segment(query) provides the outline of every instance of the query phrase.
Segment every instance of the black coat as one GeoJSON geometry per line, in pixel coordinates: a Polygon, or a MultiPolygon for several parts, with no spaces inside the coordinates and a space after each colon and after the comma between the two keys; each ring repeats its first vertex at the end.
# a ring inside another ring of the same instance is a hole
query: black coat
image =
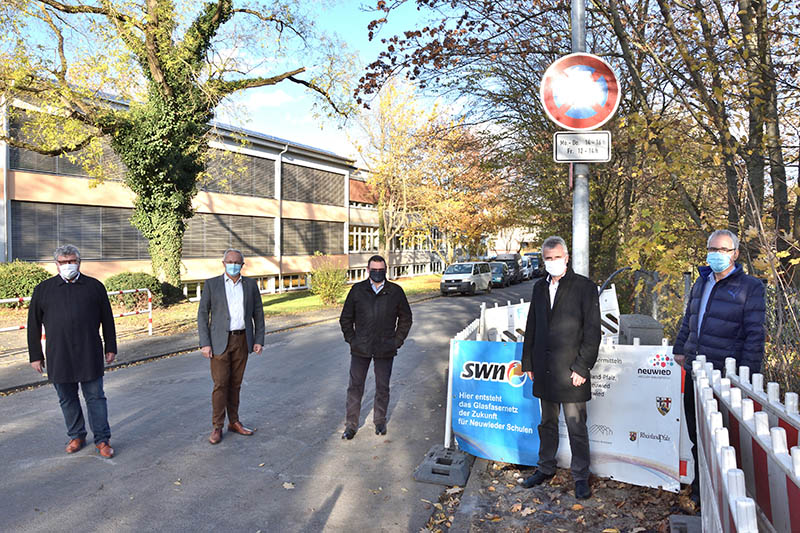
{"type": "Polygon", "coordinates": [[[590,371],[596,362],[601,337],[598,287],[590,280],[569,270],[560,280],[552,310],[550,309],[549,276],[539,279],[534,285],[527,321],[523,347],[522,371],[534,371],[533,395],[547,401],[564,403],[589,401],[591,397],[591,378],[590,371]],[[572,385],[571,375],[573,371],[585,378],[585,383],[578,387],[572,385]]]}
{"type": "Polygon", "coordinates": [[[104,353],[117,351],[114,319],[105,287],[100,281],[81,273],[75,283],[67,283],[58,275],[43,281],[34,289],[28,315],[28,350],[31,363],[45,359],[41,345],[42,326],[44,325],[46,336],[46,366],[49,379],[55,383],[75,383],[95,380],[104,374],[104,353]],[[98,331],[101,326],[103,330],[104,348],[98,331]]]}
{"type": "Polygon", "coordinates": [[[388,358],[395,356],[399,347],[404,343],[412,324],[412,313],[405,294],[401,287],[387,280],[379,293],[375,294],[368,279],[353,285],[346,299],[340,317],[340,325],[346,342],[350,344],[351,354],[363,357],[388,358]]]}

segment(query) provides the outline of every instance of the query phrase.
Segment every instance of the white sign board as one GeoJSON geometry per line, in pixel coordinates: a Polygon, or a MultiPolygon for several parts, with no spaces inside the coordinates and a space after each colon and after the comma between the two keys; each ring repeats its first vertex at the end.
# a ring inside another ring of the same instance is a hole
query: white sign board
{"type": "Polygon", "coordinates": [[[600,162],[609,162],[611,158],[611,134],[608,130],[586,132],[570,132],[562,131],[554,133],[553,146],[553,158],[556,163],[566,163],[579,162],[583,163],[600,162]]]}
{"type": "MultiPolygon", "coordinates": [[[[681,367],[672,360],[672,346],[637,346],[602,343],[596,363],[592,370],[592,399],[587,405],[587,425],[590,439],[591,471],[596,475],[642,486],[657,487],[673,492],[680,490],[679,449],[681,434],[681,367]]],[[[567,430],[562,414],[559,426],[560,444],[557,456],[559,466],[569,468],[571,458],[567,430]]]]}

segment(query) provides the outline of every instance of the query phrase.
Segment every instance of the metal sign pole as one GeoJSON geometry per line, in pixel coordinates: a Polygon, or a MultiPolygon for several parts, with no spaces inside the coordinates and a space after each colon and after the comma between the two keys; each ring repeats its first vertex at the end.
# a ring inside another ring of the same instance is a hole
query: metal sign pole
{"type": "MultiPolygon", "coordinates": [[[[571,261],[573,270],[577,273],[585,276],[589,276],[589,165],[584,163],[574,163],[573,219],[573,231],[571,261]]],[[[571,0],[571,21],[572,49],[573,53],[586,51],[586,31],[585,0],[571,0]]]]}

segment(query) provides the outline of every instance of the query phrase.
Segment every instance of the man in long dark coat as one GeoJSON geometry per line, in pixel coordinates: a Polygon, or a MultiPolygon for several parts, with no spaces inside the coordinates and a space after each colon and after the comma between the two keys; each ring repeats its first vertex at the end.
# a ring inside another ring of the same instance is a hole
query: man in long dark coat
{"type": "Polygon", "coordinates": [[[557,465],[556,456],[559,440],[558,420],[559,410],[563,408],[568,430],[572,459],[571,466],[577,499],[585,499],[592,495],[588,482],[590,471],[589,443],[586,422],[586,402],[591,399],[591,370],[597,358],[601,337],[598,287],[589,279],[577,274],[568,267],[569,258],[566,243],[561,237],[553,236],[545,240],[542,247],[542,255],[548,275],[535,283],[528,315],[523,347],[522,368],[533,381],[533,394],[540,399],[541,411],[539,461],[537,471],[523,482],[524,487],[534,487],[553,477],[557,465]]]}
{"type": "Polygon", "coordinates": [[[31,366],[41,374],[46,366],[48,377],[56,389],[70,440],[66,448],[66,453],[75,453],[84,446],[87,433],[78,393],[79,386],[86,402],[88,416],[96,448],[102,457],[111,458],[115,454],[109,443],[111,435],[103,386],[104,363],[112,363],[117,351],[114,319],[106,290],[101,282],[80,272],[80,252],[75,246],[65,245],[58,248],[54,255],[59,274],[40,283],[34,289],[28,315],[28,349],[31,366]],[[46,357],[41,345],[42,325],[46,332],[46,357]],[[102,325],[105,347],[98,331],[102,325]]]}

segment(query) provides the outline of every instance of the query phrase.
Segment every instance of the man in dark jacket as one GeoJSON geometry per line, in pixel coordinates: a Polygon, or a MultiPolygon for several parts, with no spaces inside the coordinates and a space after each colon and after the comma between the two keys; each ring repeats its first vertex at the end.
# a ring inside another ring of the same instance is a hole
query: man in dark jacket
{"type": "Polygon", "coordinates": [[[373,360],[376,386],[373,417],[376,435],[386,435],[386,417],[389,400],[389,384],[394,358],[407,337],[412,324],[412,313],[403,289],[398,285],[386,280],[386,262],[379,254],[370,258],[367,265],[368,279],[353,285],[346,299],[340,317],[340,325],[346,342],[350,345],[351,357],[349,384],[347,391],[345,430],[341,438],[349,440],[355,436],[358,427],[365,380],[372,359],[373,360]]]}
{"type": "MultiPolygon", "coordinates": [[[[696,422],[691,362],[699,355],[705,355],[707,361],[713,364],[714,368],[723,370],[726,357],[735,357],[738,366],[748,366],[752,373],[759,372],[764,353],[765,334],[764,327],[765,314],[764,285],[761,281],[744,273],[742,267],[735,262],[739,255],[739,240],[735,234],[727,230],[717,230],[711,234],[707,242],[707,266],[699,267],[700,275],[692,287],[690,298],[673,350],[676,361],[686,369],[684,389],[684,404],[688,429],[692,442],[696,444],[696,422]]],[[[691,498],[699,505],[699,485],[696,445],[692,450],[695,461],[695,478],[692,484],[691,498]]]]}
{"type": "Polygon", "coordinates": [[[539,461],[537,471],[523,482],[524,487],[534,487],[555,476],[556,456],[559,440],[558,419],[560,407],[564,409],[572,457],[571,467],[577,499],[586,499],[592,494],[588,482],[590,471],[589,443],[586,422],[586,402],[591,399],[591,370],[597,358],[601,337],[598,287],[589,279],[574,272],[567,265],[569,258],[566,243],[560,236],[546,238],[542,247],[542,255],[548,275],[535,283],[528,313],[522,356],[522,368],[533,381],[533,394],[540,399],[541,411],[539,461]]]}
{"type": "Polygon", "coordinates": [[[28,315],[28,347],[31,366],[40,374],[47,367],[49,379],[56,389],[70,440],[66,448],[66,453],[75,453],[85,445],[86,432],[83,413],[78,396],[79,385],[83,394],[96,448],[102,457],[111,458],[115,454],[109,443],[111,434],[107,414],[107,402],[103,388],[104,363],[112,363],[117,351],[114,320],[106,289],[100,281],[80,273],[80,254],[78,249],[70,244],[58,248],[54,255],[59,274],[40,283],[34,289],[28,315]],[[41,339],[43,325],[46,332],[46,357],[42,350],[41,339]],[[105,350],[99,332],[101,325],[105,342],[105,350]]]}

